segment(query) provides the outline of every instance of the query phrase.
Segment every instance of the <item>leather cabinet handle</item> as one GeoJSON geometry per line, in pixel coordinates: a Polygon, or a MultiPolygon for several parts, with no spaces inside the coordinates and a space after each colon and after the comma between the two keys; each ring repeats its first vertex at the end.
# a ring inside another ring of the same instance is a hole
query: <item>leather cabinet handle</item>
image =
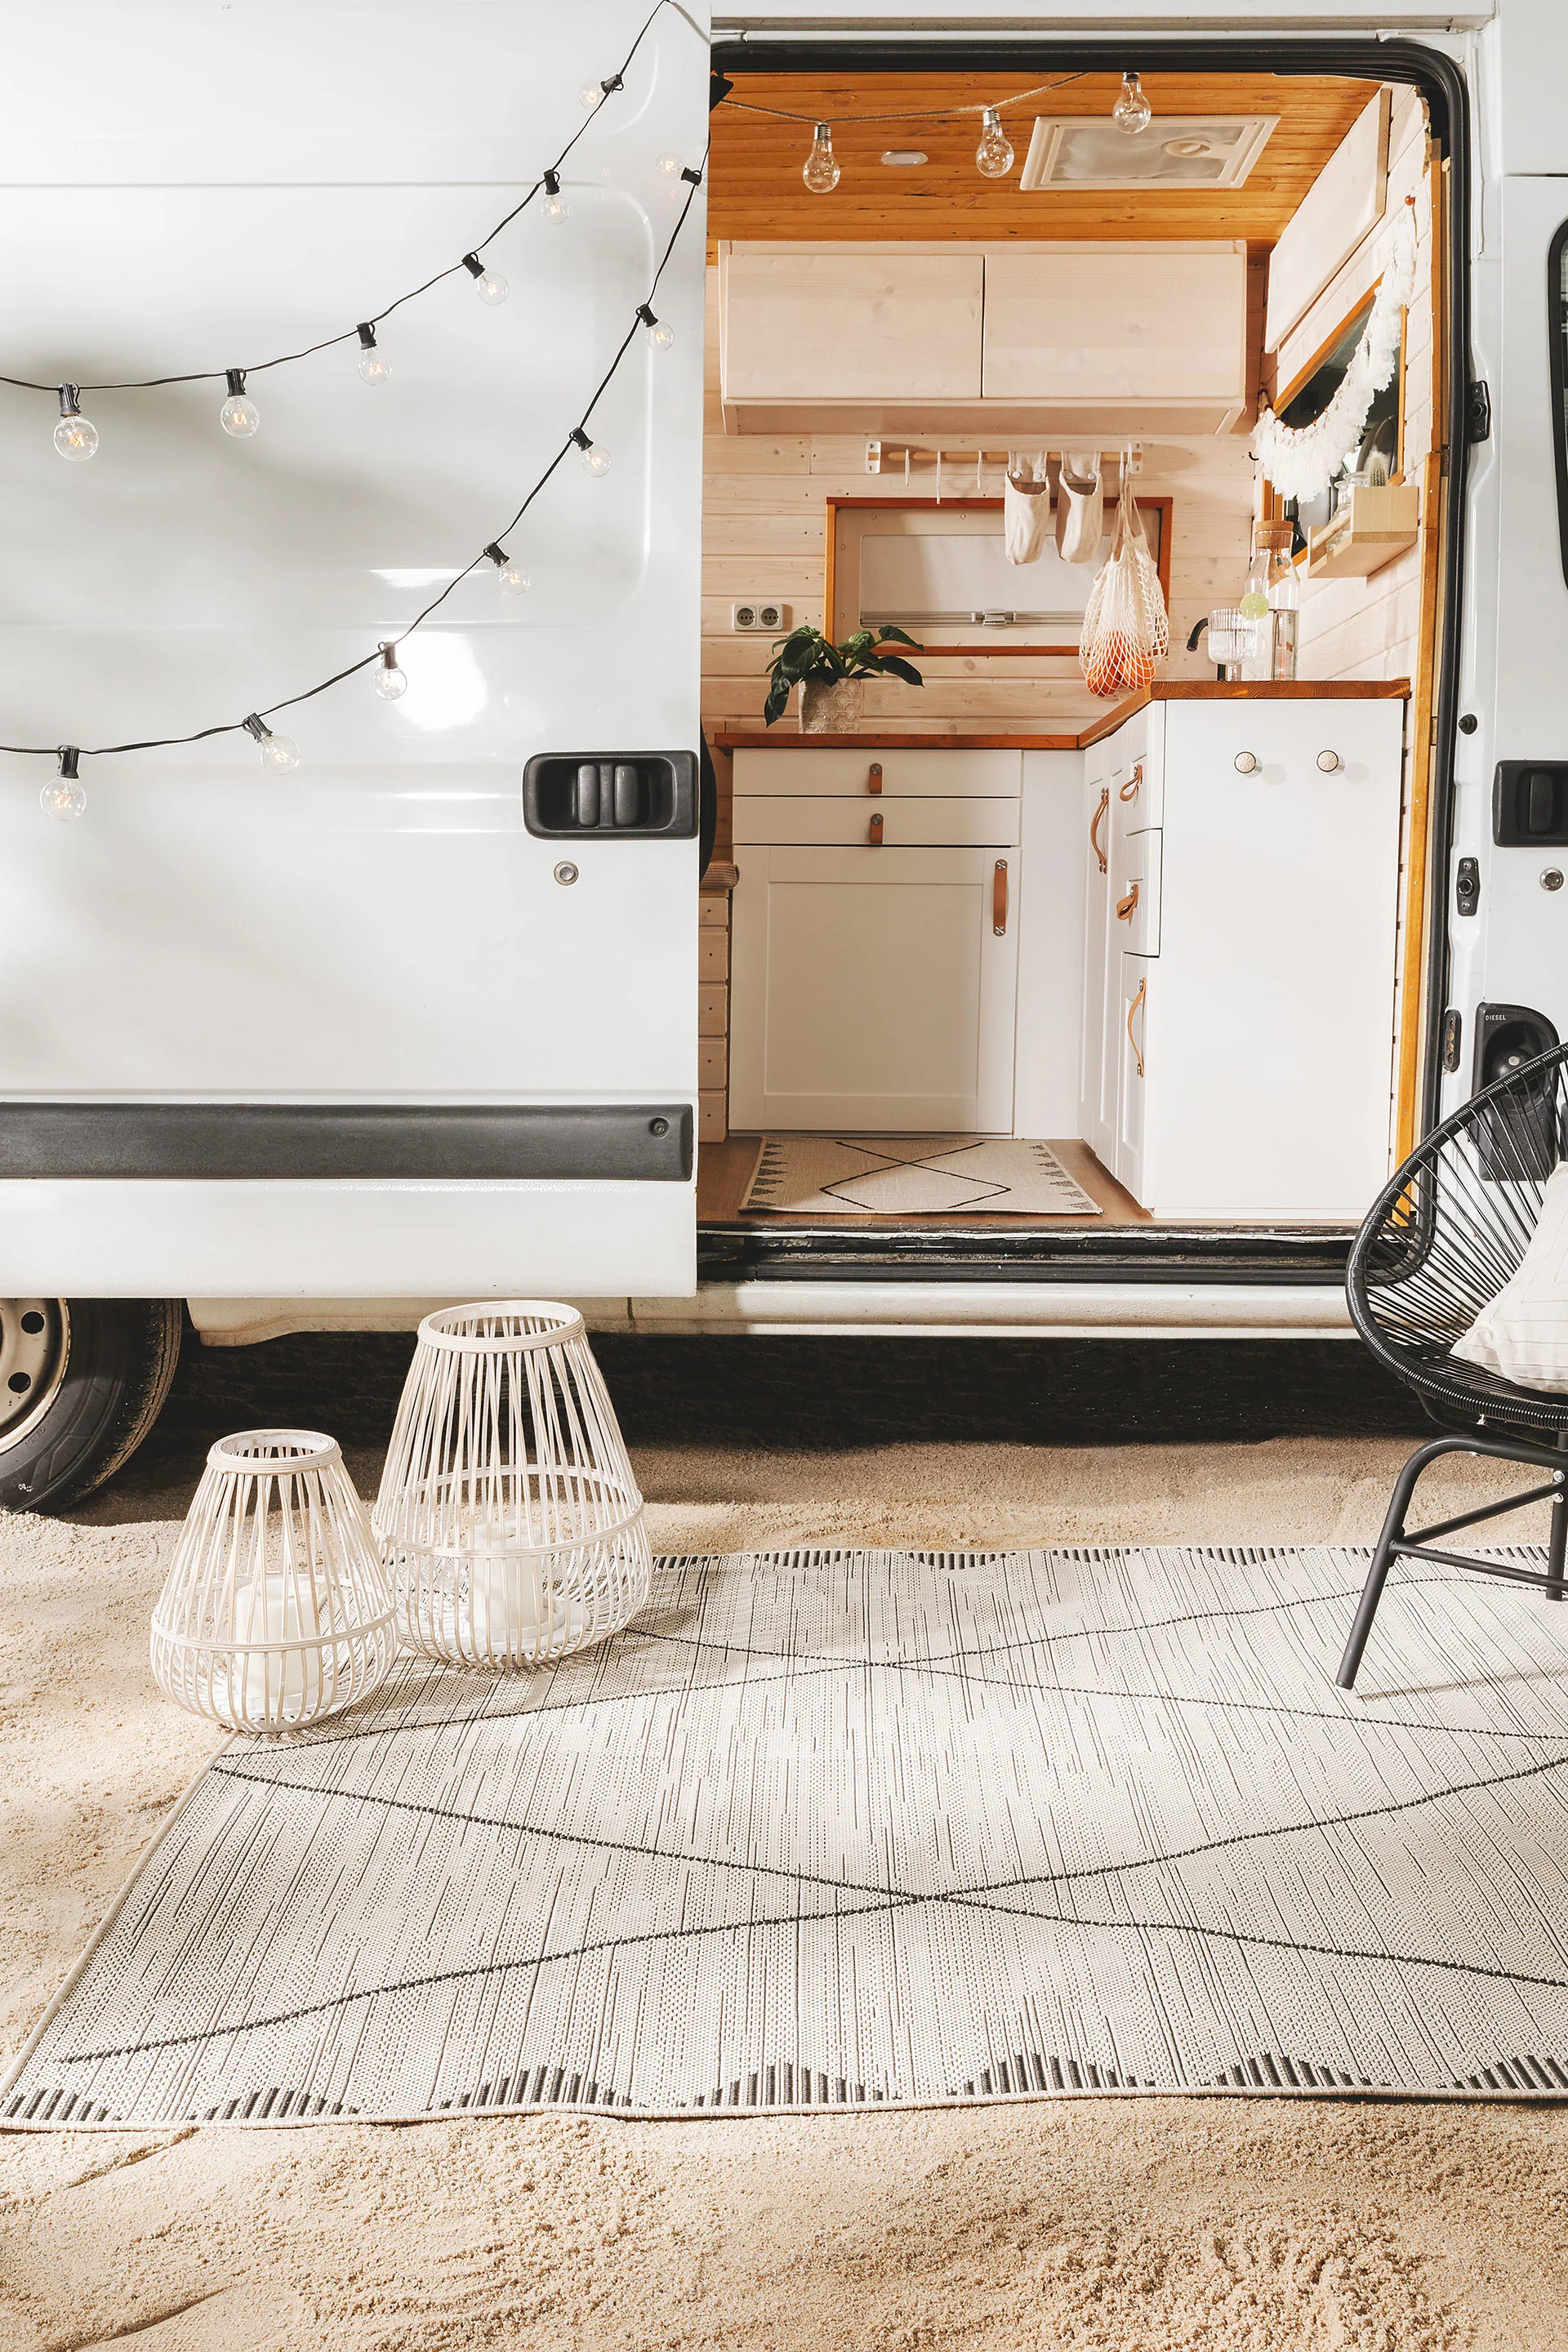
{"type": "Polygon", "coordinates": [[[1008,908],[1008,866],[1006,859],[996,859],[994,871],[993,908],[993,924],[994,935],[999,938],[1005,935],[1008,908]]]}
{"type": "Polygon", "coordinates": [[[1143,1056],[1133,1035],[1133,1020],[1145,1001],[1146,980],[1141,980],[1138,990],[1129,1007],[1127,1017],[1127,1033],[1129,1044],[1136,1060],[1138,1076],[1142,1079],[1144,1075],[1144,1065],[1143,1056]]]}
{"type": "Polygon", "coordinates": [[[1139,902],[1140,884],[1135,880],[1129,894],[1118,901],[1116,910],[1118,919],[1130,922],[1139,902]]]}
{"type": "Polygon", "coordinates": [[[871,814],[868,823],[868,842],[871,846],[882,846],[884,838],[884,814],[879,811],[871,814]]]}
{"type": "Polygon", "coordinates": [[[868,776],[868,792],[873,794],[880,794],[883,788],[883,768],[881,762],[873,762],[869,765],[868,776]]]}
{"type": "Polygon", "coordinates": [[[1099,803],[1089,824],[1089,844],[1097,857],[1100,875],[1104,875],[1108,868],[1108,854],[1099,839],[1099,828],[1108,811],[1110,803],[1110,787],[1102,787],[1099,803]]]}
{"type": "Polygon", "coordinates": [[[1136,797],[1141,787],[1142,777],[1142,767],[1141,761],[1134,765],[1128,782],[1121,786],[1119,798],[1124,803],[1129,803],[1136,797]]]}

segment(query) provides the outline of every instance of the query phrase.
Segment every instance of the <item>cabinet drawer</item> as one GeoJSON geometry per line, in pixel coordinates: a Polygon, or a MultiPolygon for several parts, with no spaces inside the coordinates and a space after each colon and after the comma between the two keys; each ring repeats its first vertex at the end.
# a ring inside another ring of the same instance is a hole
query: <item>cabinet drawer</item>
{"type": "Polygon", "coordinates": [[[809,750],[780,746],[778,750],[738,751],[733,757],[733,793],[737,803],[751,796],[876,797],[875,786],[882,795],[926,796],[1018,794],[1022,782],[1022,751],[868,748],[862,750],[809,750]]]}
{"type": "Polygon", "coordinates": [[[1009,846],[1019,840],[1019,803],[1016,798],[883,797],[870,799],[758,797],[734,804],[733,820],[735,844],[817,845],[826,846],[1009,846]]]}
{"type": "Polygon", "coordinates": [[[1121,834],[1129,835],[1160,826],[1163,820],[1164,787],[1163,763],[1157,738],[1139,751],[1119,757],[1111,768],[1110,780],[1116,810],[1116,825],[1121,834]]]}
{"type": "Polygon", "coordinates": [[[1120,846],[1120,854],[1112,872],[1112,931],[1117,944],[1123,952],[1152,957],[1159,955],[1163,834],[1156,829],[1129,836],[1120,846]]]}

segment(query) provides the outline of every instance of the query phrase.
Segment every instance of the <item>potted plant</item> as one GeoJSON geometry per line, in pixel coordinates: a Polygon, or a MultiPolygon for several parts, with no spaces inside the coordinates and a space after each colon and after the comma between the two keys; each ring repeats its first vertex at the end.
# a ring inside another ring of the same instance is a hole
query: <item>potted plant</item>
{"type": "Polygon", "coordinates": [[[919,650],[915,641],[895,626],[858,630],[837,646],[816,627],[802,625],[776,642],[763,716],[770,727],[784,714],[792,688],[800,685],[800,721],[803,731],[851,730],[861,719],[865,677],[891,674],[916,687],[924,683],[919,672],[903,657],[881,648],[892,642],[919,650]]]}

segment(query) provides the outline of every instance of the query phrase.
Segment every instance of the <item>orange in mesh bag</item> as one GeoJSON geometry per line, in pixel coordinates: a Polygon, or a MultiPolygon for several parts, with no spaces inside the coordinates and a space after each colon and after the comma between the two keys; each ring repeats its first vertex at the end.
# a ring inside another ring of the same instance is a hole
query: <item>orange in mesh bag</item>
{"type": "Polygon", "coordinates": [[[1090,691],[1100,698],[1152,685],[1157,664],[1169,654],[1168,620],[1158,574],[1131,488],[1131,478],[1124,467],[1112,550],[1091,587],[1079,647],[1082,674],[1090,691]]]}

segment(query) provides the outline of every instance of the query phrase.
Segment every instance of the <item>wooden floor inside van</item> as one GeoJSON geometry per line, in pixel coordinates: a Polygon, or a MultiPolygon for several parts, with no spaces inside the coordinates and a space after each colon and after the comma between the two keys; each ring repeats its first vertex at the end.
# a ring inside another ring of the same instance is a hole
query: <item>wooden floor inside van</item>
{"type": "Polygon", "coordinates": [[[1149,1223],[1150,1215],[1104,1169],[1086,1144],[1077,1139],[1046,1139],[1069,1175],[1100,1204],[1099,1217],[942,1211],[908,1215],[826,1215],[762,1212],[742,1213],[741,1205],[763,1150],[763,1136],[732,1134],[721,1143],[702,1144],[698,1152],[697,1214],[699,1226],[729,1225],[750,1231],[771,1227],[785,1230],[842,1226],[865,1232],[902,1227],[929,1229],[943,1225],[1004,1231],[1035,1228],[1059,1230],[1149,1223]]]}

